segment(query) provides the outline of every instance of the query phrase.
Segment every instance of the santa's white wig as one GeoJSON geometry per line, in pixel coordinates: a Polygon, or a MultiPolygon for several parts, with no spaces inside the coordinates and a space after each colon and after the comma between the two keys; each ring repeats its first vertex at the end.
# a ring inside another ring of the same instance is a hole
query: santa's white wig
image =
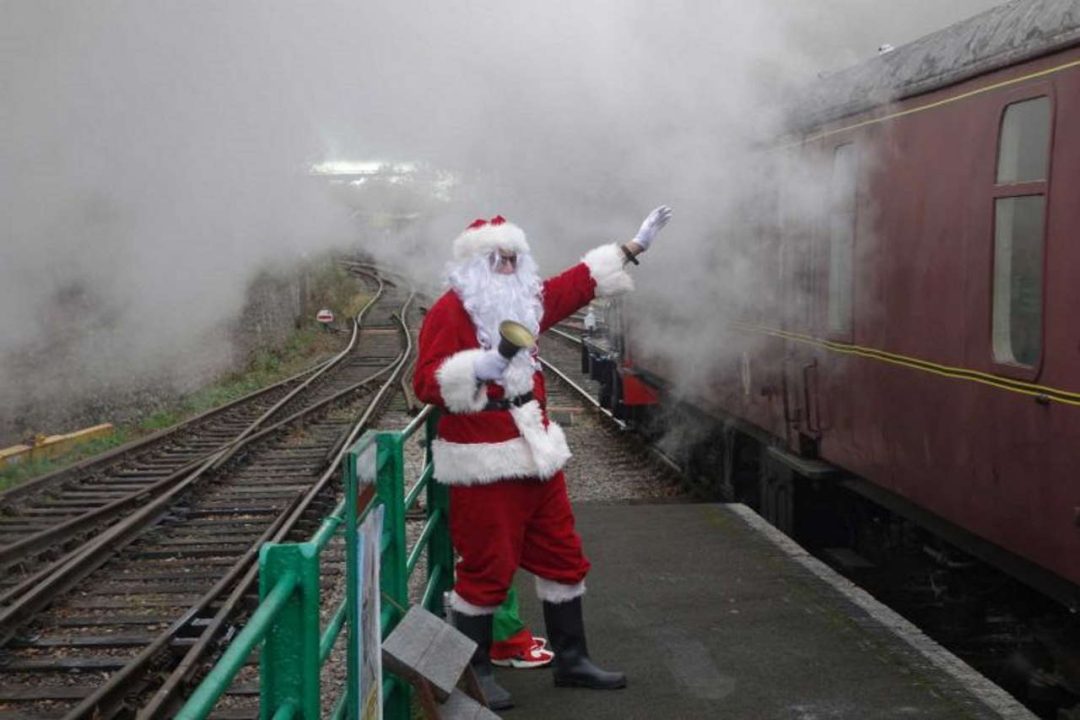
{"type": "MultiPolygon", "coordinates": [[[[524,232],[497,216],[490,221],[476,221],[454,242],[454,261],[447,268],[447,283],[459,296],[476,329],[477,340],[484,349],[496,347],[499,340],[498,326],[504,320],[514,320],[528,328],[534,335],[538,335],[543,312],[542,299],[542,283],[537,266],[528,250],[524,232]],[[516,266],[513,274],[502,274],[494,271],[499,250],[516,253],[516,266]]],[[[536,363],[528,352],[515,356],[502,381],[508,393],[514,395],[519,386],[531,389],[536,363]]]]}

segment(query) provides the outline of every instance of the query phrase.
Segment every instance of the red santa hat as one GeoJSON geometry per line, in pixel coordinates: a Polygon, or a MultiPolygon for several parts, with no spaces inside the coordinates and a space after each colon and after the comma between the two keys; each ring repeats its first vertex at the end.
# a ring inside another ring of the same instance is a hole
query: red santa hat
{"type": "Polygon", "coordinates": [[[501,216],[495,216],[489,220],[483,219],[474,220],[453,242],[453,252],[455,260],[460,261],[499,250],[517,253],[528,253],[529,249],[525,234],[521,228],[507,221],[501,216]]]}

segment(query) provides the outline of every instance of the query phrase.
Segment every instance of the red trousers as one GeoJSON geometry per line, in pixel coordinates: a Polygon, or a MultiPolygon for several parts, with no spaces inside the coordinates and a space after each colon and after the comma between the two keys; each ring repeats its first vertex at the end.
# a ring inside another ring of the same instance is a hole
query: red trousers
{"type": "Polygon", "coordinates": [[[538,577],[561,584],[574,585],[582,581],[591,566],[583,554],[581,540],[574,528],[574,519],[567,494],[564,475],[561,471],[547,481],[509,479],[481,485],[453,485],[450,490],[451,506],[450,532],[455,549],[461,557],[457,565],[456,594],[471,604],[484,607],[498,606],[504,601],[517,568],[521,567],[538,577]]]}

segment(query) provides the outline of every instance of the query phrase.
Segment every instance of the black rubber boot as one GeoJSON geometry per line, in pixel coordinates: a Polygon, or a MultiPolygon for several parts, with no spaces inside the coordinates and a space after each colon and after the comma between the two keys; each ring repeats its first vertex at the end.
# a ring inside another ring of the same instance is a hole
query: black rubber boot
{"type": "Polygon", "coordinates": [[[472,640],[477,643],[477,648],[470,662],[488,706],[491,710],[502,710],[514,707],[510,693],[496,682],[489,652],[492,639],[493,615],[468,615],[458,612],[452,612],[453,623],[456,628],[472,640]]]}
{"type": "Polygon", "coordinates": [[[589,657],[584,630],[581,597],[561,603],[543,602],[544,617],[550,643],[555,656],[552,666],[555,686],[582,687],[597,689],[617,689],[626,687],[626,677],[623,673],[606,671],[597,667],[589,657]]]}

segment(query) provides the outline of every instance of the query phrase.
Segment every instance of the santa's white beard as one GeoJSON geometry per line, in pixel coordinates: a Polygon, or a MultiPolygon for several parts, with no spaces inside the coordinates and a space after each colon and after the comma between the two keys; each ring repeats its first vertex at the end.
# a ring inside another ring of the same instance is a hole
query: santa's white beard
{"type": "MultiPolygon", "coordinates": [[[[542,299],[542,284],[537,271],[537,266],[529,254],[518,253],[516,271],[512,274],[495,273],[487,256],[481,256],[464,261],[450,268],[447,281],[459,296],[476,329],[476,337],[482,347],[489,349],[497,346],[499,339],[499,324],[506,320],[513,320],[522,324],[537,337],[543,312],[542,299]]],[[[521,351],[512,360],[501,383],[512,397],[532,389],[532,376],[538,365],[530,353],[521,351]]]]}

